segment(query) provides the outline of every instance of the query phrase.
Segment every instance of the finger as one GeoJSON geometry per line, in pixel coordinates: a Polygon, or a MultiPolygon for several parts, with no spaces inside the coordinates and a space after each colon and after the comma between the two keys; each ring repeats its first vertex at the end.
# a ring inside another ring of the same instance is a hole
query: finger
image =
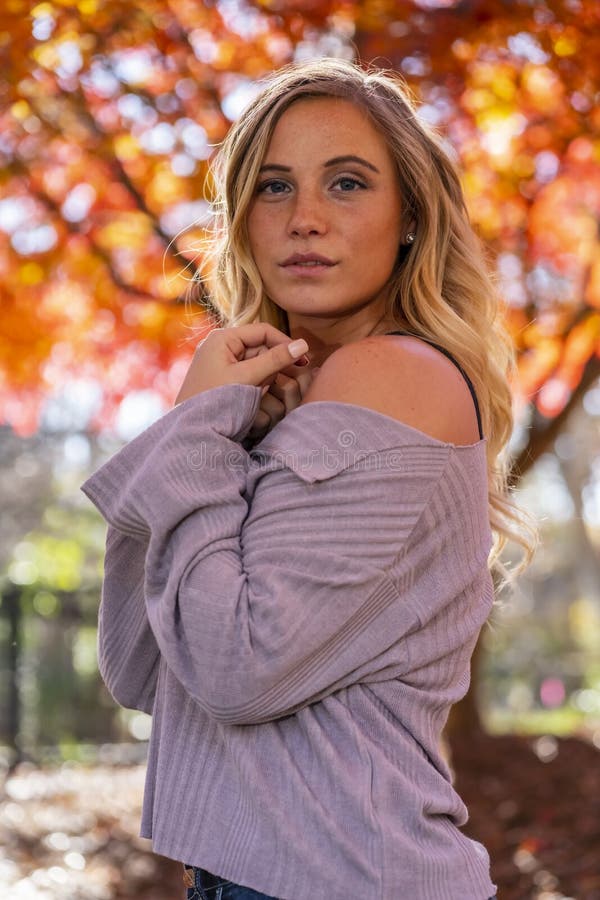
{"type": "Polygon", "coordinates": [[[260,434],[261,436],[271,429],[275,425],[283,419],[286,413],[284,405],[275,397],[268,393],[263,396],[259,409],[252,424],[249,434],[252,438],[260,434]]]}
{"type": "MultiPolygon", "coordinates": [[[[281,370],[283,374],[294,379],[298,376],[299,373],[305,371],[310,368],[308,357],[304,354],[295,362],[281,370]],[[301,362],[301,366],[297,364],[301,362]]],[[[268,348],[264,347],[264,346],[255,351],[254,348],[247,349],[245,357],[246,359],[255,357],[261,353],[268,352],[268,348]]]]}
{"type": "Polygon", "coordinates": [[[271,428],[271,420],[269,415],[263,410],[259,410],[249,430],[248,435],[253,438],[257,437],[261,437],[271,428]]]}
{"type": "Polygon", "coordinates": [[[268,414],[273,425],[280,421],[284,416],[286,411],[284,403],[279,399],[273,395],[270,389],[262,398],[260,406],[260,410],[268,414]]]}
{"type": "Polygon", "coordinates": [[[245,325],[235,326],[221,330],[226,338],[238,341],[246,348],[253,348],[265,345],[267,349],[275,348],[279,345],[289,343],[291,340],[289,336],[270,324],[265,322],[259,322],[245,325]]]}
{"type": "Polygon", "coordinates": [[[310,387],[315,376],[319,369],[310,367],[299,369],[293,365],[285,369],[277,375],[275,380],[269,389],[273,393],[283,399],[286,404],[287,412],[299,405],[310,387]],[[287,387],[287,382],[290,377],[292,378],[292,387],[287,387]],[[283,391],[281,387],[283,384],[283,391]]]}
{"type": "Polygon", "coordinates": [[[262,347],[249,347],[251,348],[246,348],[244,356],[245,359],[253,358],[268,348],[262,347]]]}
{"type": "Polygon", "coordinates": [[[297,358],[307,352],[308,348],[306,341],[302,340],[296,341],[288,341],[287,345],[279,343],[275,346],[251,359],[242,360],[236,366],[236,375],[242,379],[245,383],[258,385],[267,382],[272,383],[277,373],[289,366],[297,358]]]}
{"type": "Polygon", "coordinates": [[[300,397],[300,403],[310,387],[315,376],[315,370],[310,369],[307,371],[301,371],[298,376],[297,380],[300,397]]]}
{"type": "MultiPolygon", "coordinates": [[[[309,367],[309,361],[308,356],[303,355],[290,366],[283,370],[283,373],[295,379],[300,371],[305,370],[309,367]]],[[[253,358],[260,354],[268,351],[268,348],[263,345],[259,347],[246,348],[243,358],[248,359],[253,358]]]]}
{"type": "Polygon", "coordinates": [[[286,410],[294,408],[294,404],[300,402],[300,392],[297,379],[280,372],[276,376],[272,384],[270,385],[269,392],[284,403],[286,410]]]}

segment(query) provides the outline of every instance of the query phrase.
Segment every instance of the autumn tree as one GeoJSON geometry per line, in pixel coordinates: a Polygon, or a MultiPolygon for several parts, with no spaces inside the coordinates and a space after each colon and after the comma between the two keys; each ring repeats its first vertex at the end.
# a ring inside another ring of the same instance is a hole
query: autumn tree
{"type": "Polygon", "coordinates": [[[90,425],[107,428],[121,399],[133,388],[151,387],[170,403],[191,352],[181,298],[201,256],[202,240],[211,221],[208,159],[260,78],[290,60],[317,54],[344,55],[396,68],[405,76],[422,102],[421,114],[440,128],[460,158],[472,221],[487,244],[500,281],[507,319],[519,351],[520,390],[533,415],[532,428],[514,467],[521,473],[557,431],[573,403],[598,372],[600,335],[600,266],[598,250],[600,187],[598,80],[600,34],[597,2],[504,2],[500,0],[368,2],[189,2],[66,0],[36,4],[10,0],[0,18],[0,44],[3,54],[0,235],[2,270],[2,402],[4,420],[24,434],[36,429],[47,396],[72,380],[102,386],[90,425]]]}
{"type": "Polygon", "coordinates": [[[461,164],[471,220],[486,244],[499,284],[506,318],[518,351],[519,379],[514,388],[520,426],[515,435],[514,473],[518,476],[549,447],[583,393],[600,373],[600,142],[600,5],[593,0],[330,0],[255,0],[169,0],[56,0],[36,4],[7,0],[0,13],[1,92],[0,121],[0,260],[1,272],[0,390],[2,421],[25,436],[47,421],[53,398],[69,396],[78,428],[111,429],[124,398],[133,390],[152,390],[166,407],[173,402],[199,335],[209,325],[203,305],[190,320],[182,302],[190,278],[202,263],[202,246],[211,222],[209,157],[264,76],[289,61],[317,55],[339,55],[398,69],[420,100],[420,115],[438,127],[461,164]]]}

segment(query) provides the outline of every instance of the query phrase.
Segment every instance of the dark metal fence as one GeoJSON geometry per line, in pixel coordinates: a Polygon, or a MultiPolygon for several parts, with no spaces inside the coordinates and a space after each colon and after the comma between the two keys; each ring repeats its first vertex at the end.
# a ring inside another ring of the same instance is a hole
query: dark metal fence
{"type": "Polygon", "coordinates": [[[62,757],[76,754],[76,747],[87,744],[97,746],[133,741],[123,713],[111,698],[97,670],[96,651],[97,598],[67,591],[54,591],[52,595],[52,611],[37,612],[29,589],[10,585],[0,595],[0,740],[11,766],[24,759],[40,762],[50,756],[62,757]]]}

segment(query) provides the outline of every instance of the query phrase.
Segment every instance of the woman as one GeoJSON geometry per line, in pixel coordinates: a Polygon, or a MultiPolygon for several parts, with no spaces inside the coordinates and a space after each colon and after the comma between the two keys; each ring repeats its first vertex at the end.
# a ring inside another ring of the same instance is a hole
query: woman
{"type": "Polygon", "coordinates": [[[470,657],[494,601],[491,568],[508,536],[532,553],[533,531],[507,497],[505,446],[511,431],[511,344],[496,318],[497,303],[466,213],[458,177],[437,136],[419,120],[404,86],[394,75],[328,59],[282,69],[239,118],[223,145],[214,171],[220,198],[211,293],[220,324],[199,345],[173,409],[111,458],[81,487],[109,522],[99,625],[99,664],[105,682],[119,704],[153,713],[141,835],[152,839],[156,852],[182,861],[189,898],[222,900],[349,900],[486,900],[494,894],[486,849],[459,831],[468,818],[439,745],[450,707],[468,691],[470,657]]]}

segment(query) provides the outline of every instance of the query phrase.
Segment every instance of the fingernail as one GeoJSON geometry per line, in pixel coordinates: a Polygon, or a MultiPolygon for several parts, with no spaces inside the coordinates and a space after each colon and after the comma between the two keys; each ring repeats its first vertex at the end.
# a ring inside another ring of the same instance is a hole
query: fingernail
{"type": "Polygon", "coordinates": [[[309,360],[306,356],[302,356],[302,357],[295,361],[294,365],[303,367],[309,364],[309,360]]]}
{"type": "Polygon", "coordinates": [[[291,342],[288,346],[288,350],[291,356],[296,359],[308,351],[308,346],[307,342],[303,339],[299,339],[291,342]]]}

